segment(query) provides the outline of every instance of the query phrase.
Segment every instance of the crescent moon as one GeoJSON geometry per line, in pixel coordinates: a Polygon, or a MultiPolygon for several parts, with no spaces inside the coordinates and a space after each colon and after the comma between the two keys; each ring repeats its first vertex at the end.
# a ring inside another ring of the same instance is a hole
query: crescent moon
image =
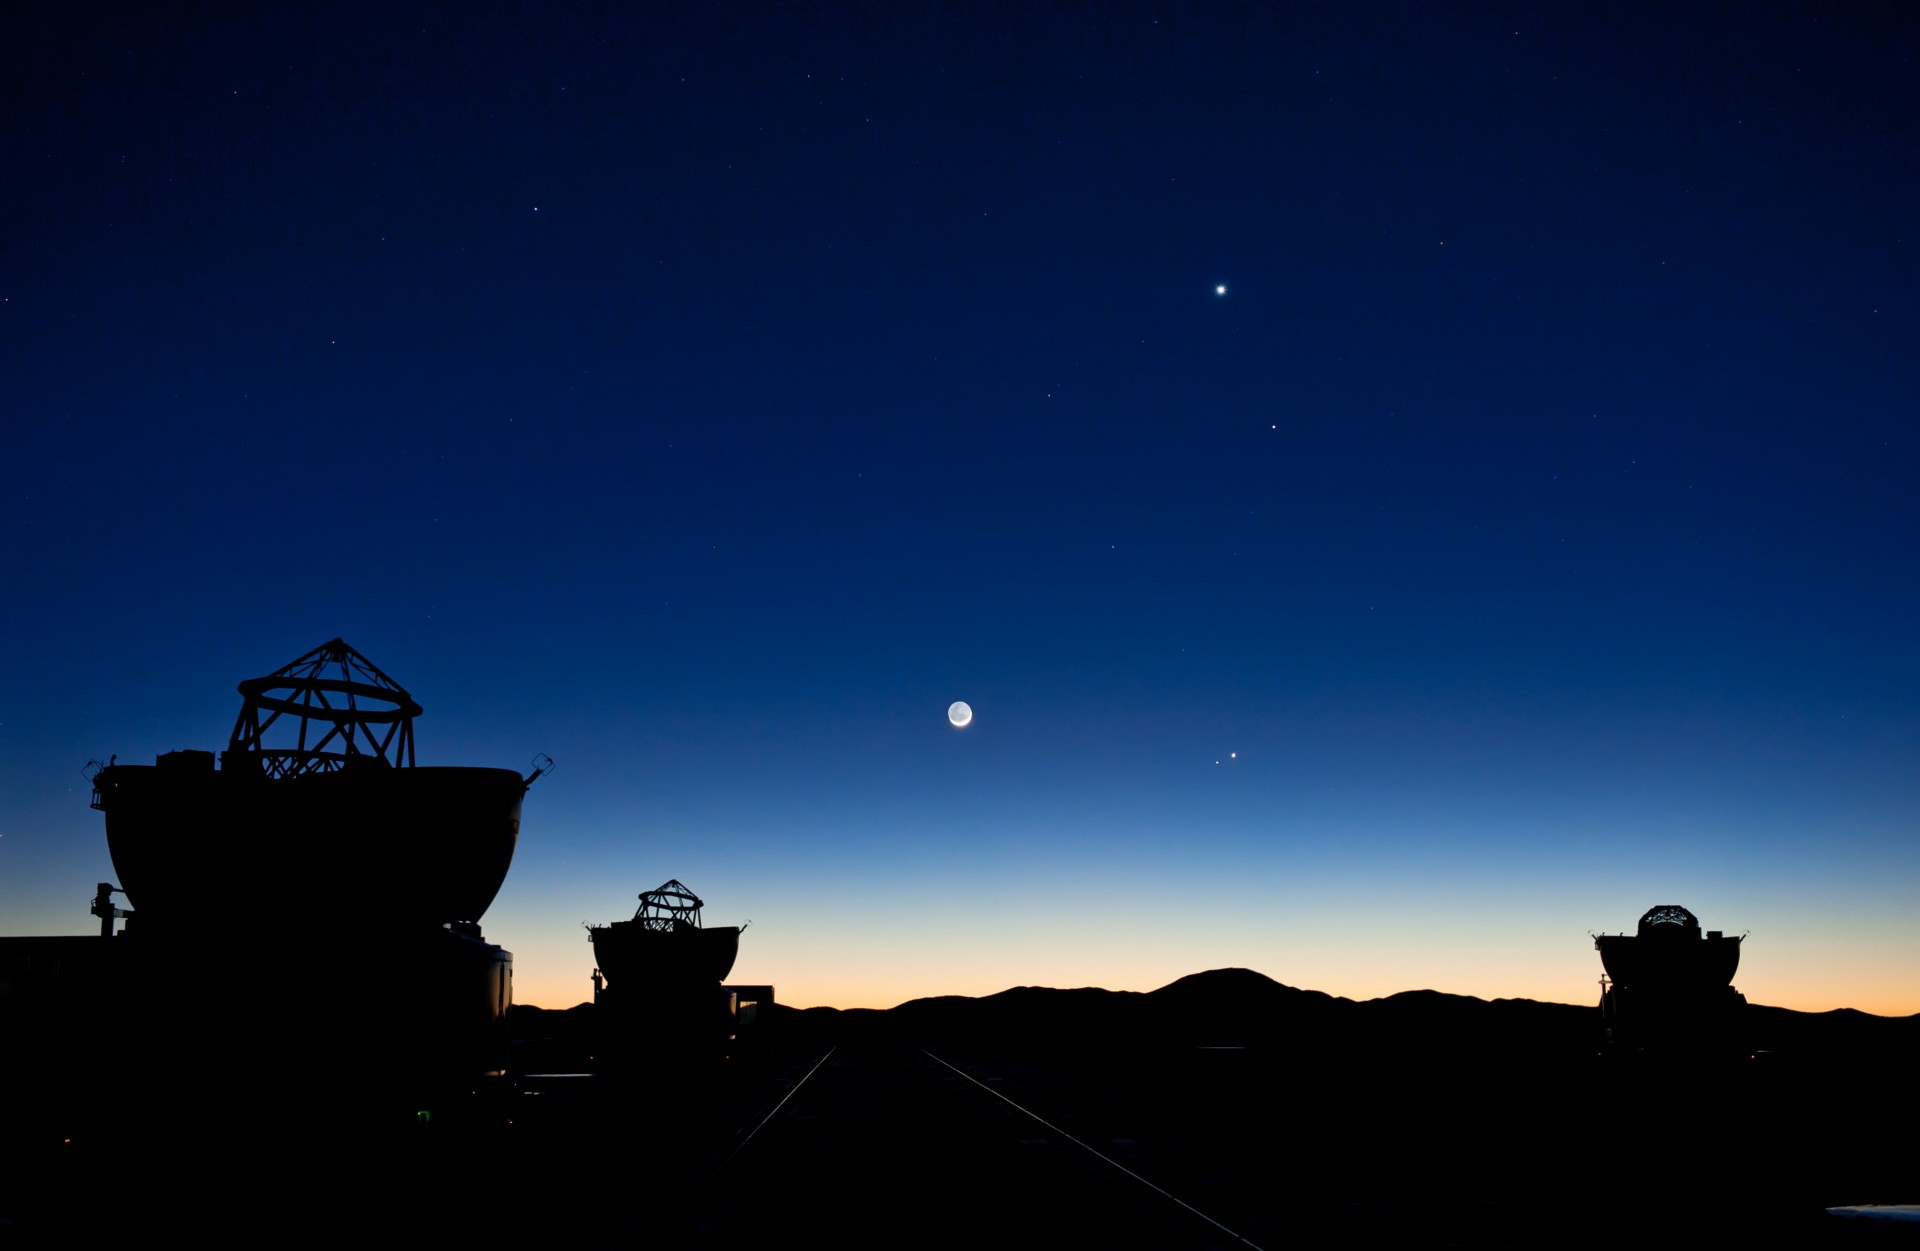
{"type": "Polygon", "coordinates": [[[969,725],[973,718],[973,714],[969,705],[963,701],[955,701],[947,711],[948,720],[956,728],[964,728],[969,725]]]}

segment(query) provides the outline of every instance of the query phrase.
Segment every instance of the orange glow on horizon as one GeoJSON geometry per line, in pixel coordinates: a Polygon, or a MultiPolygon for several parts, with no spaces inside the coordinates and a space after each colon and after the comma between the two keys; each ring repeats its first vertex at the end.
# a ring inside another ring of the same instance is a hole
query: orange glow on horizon
{"type": "MultiPolygon", "coordinates": [[[[782,979],[734,975],[729,984],[773,984],[777,1002],[791,1008],[829,1007],[839,1009],[887,1010],[913,1000],[953,995],[978,999],[1018,986],[1049,985],[1057,989],[1075,989],[1091,985],[1114,991],[1150,992],[1178,979],[1174,976],[1148,984],[983,976],[945,980],[945,984],[914,986],[890,980],[864,984],[815,977],[782,979]]],[[[1734,987],[1745,995],[1749,1004],[1815,1014],[1844,1009],[1891,1018],[1920,1014],[1920,994],[1909,988],[1892,991],[1859,983],[1824,980],[1812,985],[1754,978],[1751,989],[1737,979],[1734,987]]],[[[1598,1006],[1598,973],[1589,984],[1567,988],[1558,994],[1537,987],[1525,988],[1452,985],[1408,985],[1385,991],[1372,986],[1348,989],[1273,979],[1298,988],[1363,1002],[1406,991],[1429,990],[1481,999],[1528,999],[1546,1003],[1598,1006]]],[[[514,1002],[549,1009],[563,1009],[593,1001],[590,986],[575,997],[569,988],[573,980],[538,982],[529,977],[514,1002]]]]}

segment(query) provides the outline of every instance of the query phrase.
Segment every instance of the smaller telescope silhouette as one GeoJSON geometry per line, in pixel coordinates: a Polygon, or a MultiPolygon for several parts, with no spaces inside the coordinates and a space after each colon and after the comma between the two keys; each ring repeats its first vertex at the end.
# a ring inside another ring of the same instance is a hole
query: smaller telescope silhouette
{"type": "Polygon", "coordinates": [[[1676,904],[1659,904],[1642,914],[1635,935],[1596,935],[1595,944],[1604,965],[1601,1006],[1607,1045],[1611,1050],[1650,1053],[1703,1053],[1745,1049],[1738,1032],[1745,1000],[1730,984],[1738,967],[1743,936],[1728,937],[1720,931],[1702,931],[1695,915],[1676,904]]]}
{"type": "Polygon", "coordinates": [[[597,964],[607,981],[617,986],[638,983],[695,983],[708,986],[725,980],[737,957],[740,927],[701,927],[701,910],[705,903],[675,878],[639,896],[640,906],[632,920],[588,928],[597,964]]]}

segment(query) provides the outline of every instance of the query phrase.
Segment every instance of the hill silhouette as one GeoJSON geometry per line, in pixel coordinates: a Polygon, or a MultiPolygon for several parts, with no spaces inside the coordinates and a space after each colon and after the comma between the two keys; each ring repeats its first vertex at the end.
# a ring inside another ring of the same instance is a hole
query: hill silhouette
{"type": "MultiPolygon", "coordinates": [[[[1151,1047],[1242,1048],[1376,1060],[1387,1057],[1534,1056],[1542,1059],[1590,1054],[1601,1038],[1598,1007],[1504,998],[1490,1000],[1420,988],[1360,1001],[1291,986],[1251,969],[1224,968],[1190,974],[1149,992],[1019,986],[981,997],[946,995],[909,1000],[890,1009],[773,1008],[772,1025],[783,1032],[823,1038],[872,1034],[963,1042],[1017,1042],[1029,1047],[1077,1046],[1102,1039],[1151,1047]]],[[[1878,1064],[1912,1056],[1920,1046],[1920,1015],[1884,1018],[1846,1008],[1817,1014],[1755,1004],[1746,1011],[1746,1031],[1753,1048],[1824,1064],[1841,1058],[1878,1064]]],[[[520,1040],[583,1038],[592,1025],[591,1004],[561,1010],[516,1005],[514,1033],[520,1040]]]]}
{"type": "Polygon", "coordinates": [[[976,999],[952,995],[911,1001],[882,1014],[888,1028],[927,1037],[973,1040],[1024,1038],[1030,1043],[1106,1038],[1150,1045],[1185,1047],[1230,1047],[1348,1055],[1394,1053],[1415,1042],[1424,1050],[1475,1051],[1523,1049],[1566,1055],[1591,1050],[1599,1023],[1595,1009],[1522,1000],[1485,1000],[1427,990],[1407,991],[1382,999],[1358,1001],[1291,986],[1246,968],[1223,968],[1191,974],[1150,992],[1020,987],[976,999]]]}

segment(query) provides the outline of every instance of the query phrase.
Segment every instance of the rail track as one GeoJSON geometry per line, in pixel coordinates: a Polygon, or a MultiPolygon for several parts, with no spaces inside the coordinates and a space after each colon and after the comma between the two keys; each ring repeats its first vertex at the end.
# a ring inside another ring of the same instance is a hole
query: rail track
{"type": "Polygon", "coordinates": [[[688,1191],[682,1217],[670,1226],[655,1226],[642,1241],[657,1247],[761,1247],[803,1235],[823,1236],[839,1248],[981,1243],[1004,1247],[1087,1245],[1259,1250],[1250,1239],[1008,1095],[994,1075],[981,1076],[922,1047],[866,1041],[829,1048],[748,1128],[716,1155],[688,1191]]]}
{"type": "Polygon", "coordinates": [[[591,1246],[723,1249],[822,1241],[837,1248],[967,1245],[1002,1251],[1031,1247],[1271,1248],[1333,1245],[1494,1251],[1632,1244],[1649,1227],[1708,1244],[1778,1232],[1789,1246],[1854,1246],[1861,1231],[1840,1228],[1796,1189],[1785,1130],[1754,1111],[1738,1120],[1740,1089],[1707,1094],[1611,1092],[1625,1113],[1575,1136],[1572,1115],[1592,1083],[1585,1070],[1467,1068],[1361,1062],[1312,1066],[1234,1048],[1161,1049],[1040,1046],[1008,1052],[974,1038],[926,1047],[871,1035],[783,1051],[730,1101],[686,1099],[676,1148],[642,1157],[635,1144],[673,1116],[650,1092],[610,1113],[600,1143],[597,1193],[635,1217],[578,1241],[591,1246]],[[1637,1150],[1644,1124],[1660,1124],[1676,1105],[1712,1132],[1736,1132],[1773,1150],[1740,1157],[1741,1176],[1714,1173],[1709,1197],[1691,1160],[1637,1150]],[[1604,1204],[1586,1203],[1596,1168],[1611,1185],[1604,1204]],[[1548,1147],[1580,1141],[1574,1156],[1548,1147]]]}

